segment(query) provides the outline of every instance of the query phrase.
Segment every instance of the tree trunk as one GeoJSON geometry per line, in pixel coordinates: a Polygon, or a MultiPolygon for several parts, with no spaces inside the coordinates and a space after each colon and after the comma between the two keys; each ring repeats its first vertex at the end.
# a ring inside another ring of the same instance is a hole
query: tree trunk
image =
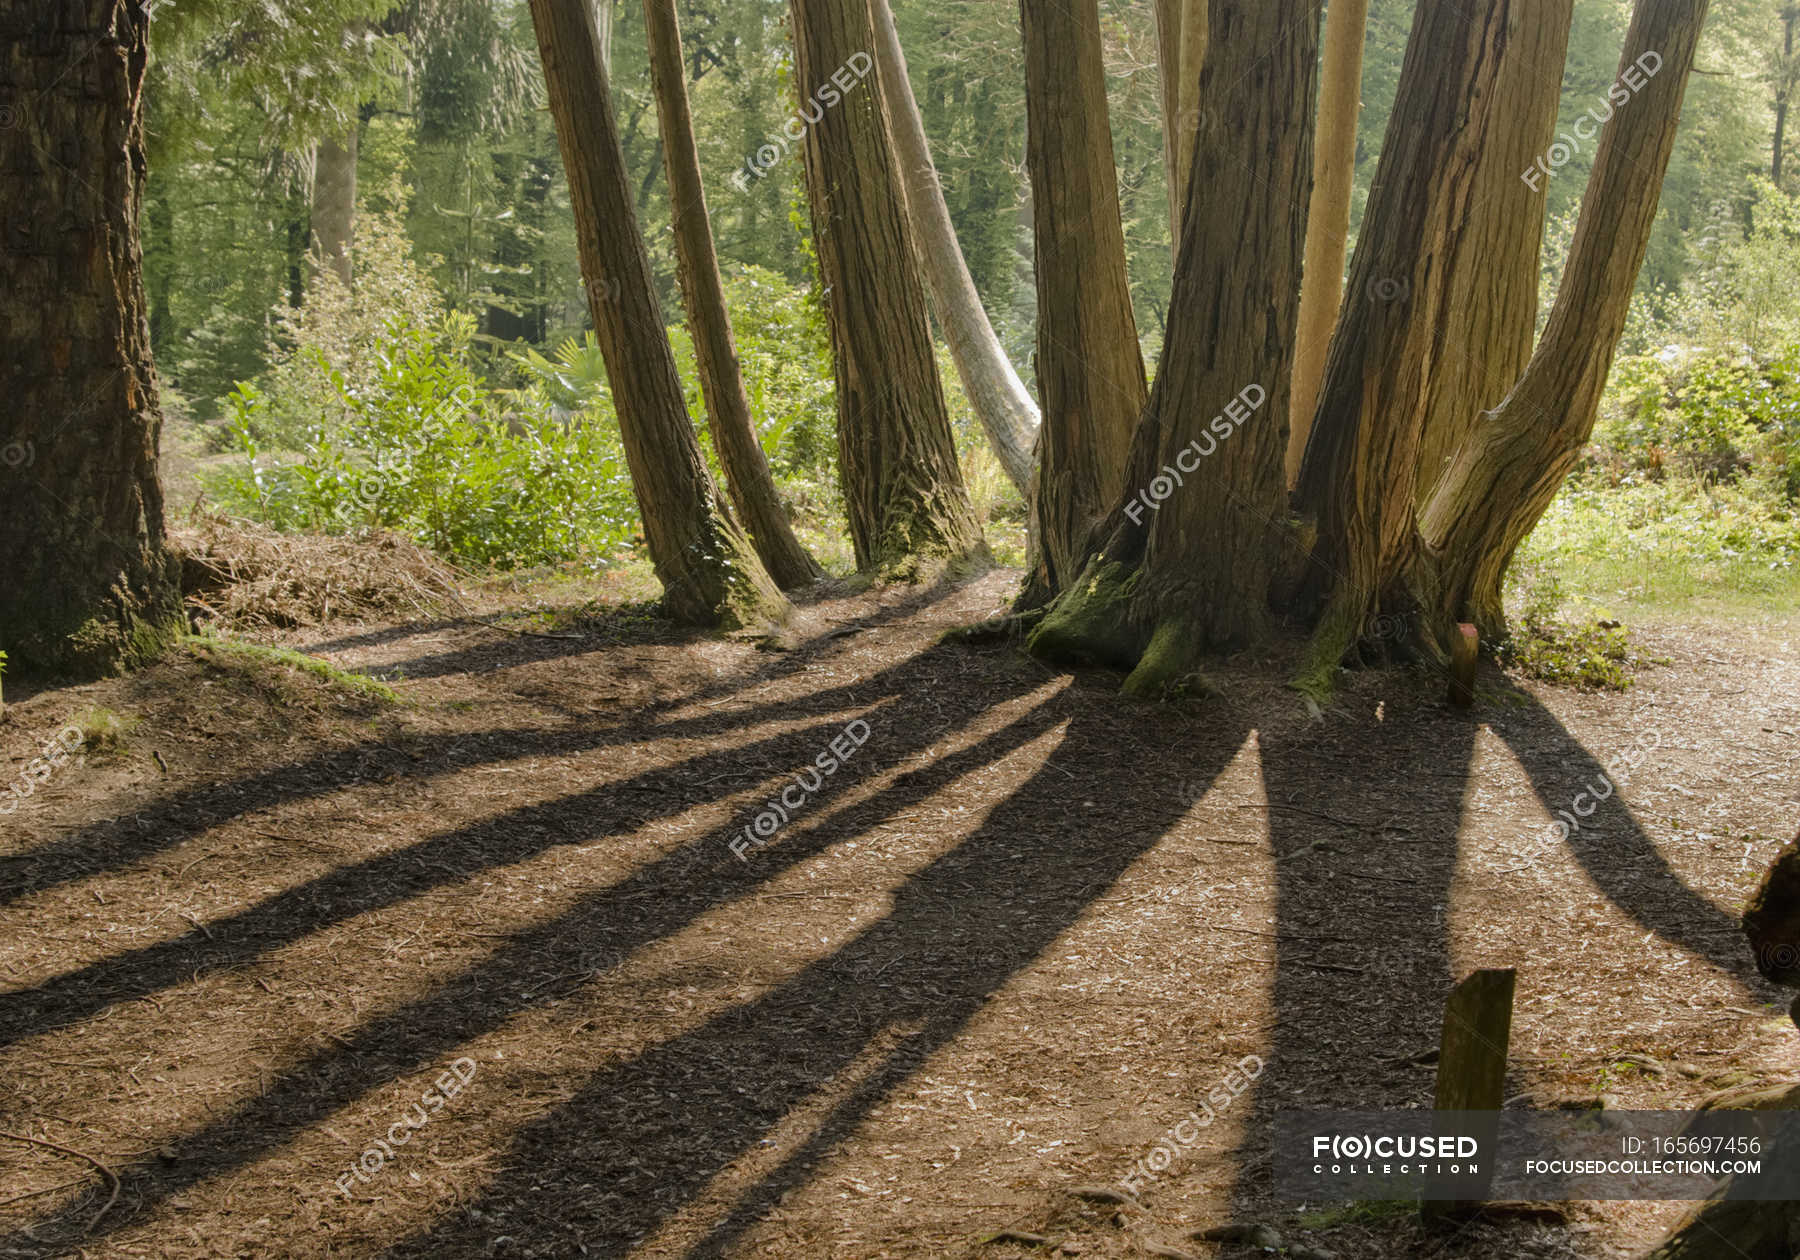
{"type": "Polygon", "coordinates": [[[717,262],[686,91],[684,61],[674,0],[643,0],[650,59],[666,159],[679,277],[715,445],[725,470],[733,501],[768,572],[784,590],[807,586],[824,574],[794,535],[756,433],[744,387],[717,262]]]}
{"type": "Polygon", "coordinates": [[[319,260],[348,288],[353,278],[352,256],[357,188],[357,165],[359,145],[359,128],[353,119],[343,136],[320,140],[315,150],[311,213],[312,230],[319,260]]]}
{"type": "Polygon", "coordinates": [[[0,390],[8,401],[0,418],[0,533],[0,640],[10,670],[95,677],[151,660],[181,628],[179,566],[167,544],[158,471],[159,403],[145,314],[138,226],[144,176],[142,99],[148,20],[141,4],[99,0],[0,0],[0,46],[12,117],[0,134],[0,222],[7,226],[0,243],[0,390]]]}
{"type": "Polygon", "coordinates": [[[1055,595],[1081,570],[1092,530],[1123,494],[1131,440],[1148,394],[1131,301],[1108,111],[1097,0],[1021,0],[1027,95],[1027,161],[1032,193],[1038,309],[1036,366],[1044,419],[1039,432],[1039,463],[1030,501],[1032,514],[1030,573],[1024,604],[1039,605],[1055,595]]]}
{"type": "Polygon", "coordinates": [[[996,336],[968,270],[931,156],[920,112],[912,90],[898,32],[887,0],[869,0],[879,81],[904,192],[907,215],[936,312],[969,402],[1006,474],[1023,495],[1028,494],[1040,414],[996,336]]]}
{"type": "Polygon", "coordinates": [[[1343,293],[1343,273],[1348,240],[1360,104],[1361,73],[1368,0],[1333,0],[1326,13],[1319,111],[1298,323],[1289,435],[1285,469],[1289,488],[1296,486],[1323,375],[1328,347],[1343,293]]]}
{"type": "Polygon", "coordinates": [[[1032,650],[1056,658],[1132,667],[1126,690],[1151,696],[1179,684],[1206,650],[1242,644],[1265,631],[1283,517],[1286,416],[1311,164],[1319,9],[1316,0],[1212,0],[1207,58],[1198,83],[1198,99],[1207,102],[1192,161],[1188,196],[1206,195],[1206,212],[1185,216],[1175,273],[1164,361],[1133,442],[1124,498],[1111,512],[1105,544],[1053,605],[1031,639],[1032,650]]]}
{"type": "Polygon", "coordinates": [[[857,564],[896,576],[917,576],[921,560],[959,559],[986,551],[964,486],[933,353],[924,295],[907,229],[897,174],[880,103],[873,86],[859,81],[870,72],[873,35],[865,0],[791,0],[800,114],[805,124],[804,162],[835,367],[840,474],[857,564]]]}
{"type": "Polygon", "coordinates": [[[1317,415],[1297,488],[1297,505],[1317,519],[1317,537],[1301,600],[1306,611],[1328,598],[1306,679],[1315,690],[1328,689],[1332,673],[1403,571],[1413,552],[1418,474],[1425,445],[1465,431],[1482,409],[1498,403],[1529,357],[1536,313],[1538,262],[1545,203],[1544,183],[1520,179],[1552,139],[1561,77],[1545,73],[1565,58],[1572,0],[1498,0],[1473,12],[1459,5],[1422,5],[1417,8],[1394,107],[1350,277],[1350,297],[1338,318],[1317,415]]]}
{"type": "Polygon", "coordinates": [[[1179,243],[1182,233],[1182,217],[1195,138],[1200,122],[1200,101],[1197,90],[1207,48],[1208,32],[1208,0],[1156,0],[1155,6],[1164,120],[1165,165],[1170,205],[1170,240],[1179,243]]]}
{"type": "Polygon", "coordinates": [[[687,416],[683,391],[655,294],[649,261],[638,226],[590,0],[529,0],[567,177],[585,286],[610,382],[628,463],[651,557],[665,592],[665,608],[677,621],[759,629],[786,613],[786,604],[718,495],[687,416]]]}
{"type": "Polygon", "coordinates": [[[1655,218],[1662,183],[1677,132],[1684,92],[1708,0],[1638,0],[1628,32],[1615,91],[1625,97],[1604,125],[1562,282],[1542,338],[1516,386],[1461,445],[1421,516],[1426,553],[1416,583],[1440,636],[1457,620],[1474,622],[1490,642],[1505,630],[1500,584],[1514,551],[1548,507],[1589,437],[1655,218]]]}
{"type": "Polygon", "coordinates": [[[1800,5],[1787,4],[1780,13],[1784,28],[1783,54],[1778,63],[1775,99],[1775,121],[1771,160],[1771,182],[1779,189],[1781,185],[1787,116],[1796,74],[1793,43],[1794,25],[1800,18],[1800,5]]]}

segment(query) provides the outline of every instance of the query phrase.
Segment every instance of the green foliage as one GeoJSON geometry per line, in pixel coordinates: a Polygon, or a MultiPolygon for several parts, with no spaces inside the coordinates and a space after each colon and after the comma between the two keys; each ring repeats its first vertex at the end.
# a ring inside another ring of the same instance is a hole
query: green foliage
{"type": "Polygon", "coordinates": [[[1628,632],[1616,621],[1593,618],[1570,620],[1563,616],[1565,600],[1561,584],[1554,572],[1528,569],[1517,581],[1522,607],[1512,624],[1509,637],[1500,647],[1501,659],[1530,678],[1583,688],[1623,691],[1631,685],[1628,632]]]}

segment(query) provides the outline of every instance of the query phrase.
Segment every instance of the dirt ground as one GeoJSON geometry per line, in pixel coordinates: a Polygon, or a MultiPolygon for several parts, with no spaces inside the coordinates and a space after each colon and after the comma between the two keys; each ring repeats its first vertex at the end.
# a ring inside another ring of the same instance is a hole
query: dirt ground
{"type": "Polygon", "coordinates": [[[1358,672],[1321,716],[1284,687],[1292,645],[1219,663],[1214,694],[1163,706],[1119,699],[1115,677],[1054,672],[1004,643],[939,644],[943,631],[998,610],[1017,575],[998,571],[958,587],[825,592],[803,609],[787,652],[684,634],[630,610],[490,625],[476,619],[315,629],[285,640],[344,668],[395,680],[398,706],[277,665],[190,648],[132,679],[8,697],[0,772],[16,776],[71,717],[98,705],[137,725],[54,774],[0,823],[0,1256],[1199,1257],[1252,1255],[1189,1236],[1222,1223],[1270,1225],[1290,1247],[1362,1257],[1626,1257],[1664,1230],[1682,1205],[1571,1204],[1560,1220],[1505,1220],[1429,1235],[1404,1214],[1275,1201],[1267,1142],[1270,1117],[1283,1108],[1428,1106],[1442,1004],[1453,978],[1482,965],[1520,969],[1508,1105],[1685,1108],[1734,1083],[1800,1079],[1800,1038],[1737,933],[1736,911],[1795,820],[1800,624],[1667,621],[1637,627],[1650,667],[1626,694],[1589,694],[1512,682],[1489,666],[1472,715],[1445,707],[1440,680],[1415,670],[1358,672]],[[1071,1192],[1116,1184],[1249,1055],[1263,1063],[1252,1086],[1127,1205],[1071,1192]],[[1646,753],[1627,783],[1566,840],[1544,841],[1555,814],[1630,749],[1646,753]]]}

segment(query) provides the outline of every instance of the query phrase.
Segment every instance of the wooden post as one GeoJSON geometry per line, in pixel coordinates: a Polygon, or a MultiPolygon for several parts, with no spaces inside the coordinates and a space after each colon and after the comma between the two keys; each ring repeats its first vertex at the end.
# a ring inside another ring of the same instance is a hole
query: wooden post
{"type": "Polygon", "coordinates": [[[1470,623],[1458,623],[1457,634],[1452,641],[1449,699],[1452,704],[1465,709],[1474,703],[1476,670],[1479,656],[1479,638],[1477,628],[1470,623]]]}
{"type": "MultiPolygon", "coordinates": [[[[1442,1029],[1434,1105],[1436,1110],[1499,1112],[1502,1107],[1517,971],[1507,968],[1478,970],[1457,984],[1447,1001],[1442,1029]]],[[[1478,1203],[1439,1200],[1423,1202],[1420,1214],[1429,1222],[1470,1215],[1480,1209],[1478,1203]]],[[[1483,1151],[1492,1151],[1492,1134],[1483,1151]]]]}

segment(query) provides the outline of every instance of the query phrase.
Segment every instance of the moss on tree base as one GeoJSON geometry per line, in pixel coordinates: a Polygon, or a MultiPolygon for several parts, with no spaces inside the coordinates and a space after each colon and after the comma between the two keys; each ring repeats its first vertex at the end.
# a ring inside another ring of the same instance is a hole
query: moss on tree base
{"type": "Polygon", "coordinates": [[[1070,586],[1050,607],[1027,643],[1029,651],[1043,659],[1076,665],[1098,665],[1128,671],[1135,668],[1143,654],[1148,636],[1130,620],[1129,599],[1137,583],[1138,571],[1117,561],[1091,560],[1080,580],[1070,586]]]}

